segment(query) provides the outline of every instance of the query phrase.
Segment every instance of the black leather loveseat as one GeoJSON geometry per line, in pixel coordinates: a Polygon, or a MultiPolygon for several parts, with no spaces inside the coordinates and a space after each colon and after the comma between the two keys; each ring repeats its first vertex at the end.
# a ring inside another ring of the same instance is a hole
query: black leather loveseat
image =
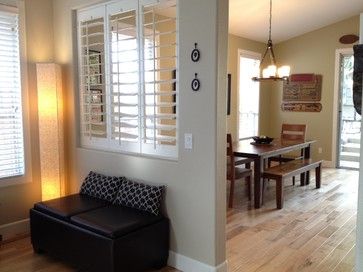
{"type": "Polygon", "coordinates": [[[124,178],[112,178],[91,172],[82,185],[80,194],[75,194],[44,202],[36,203],[30,211],[31,241],[35,252],[39,253],[44,252],[69,263],[83,271],[106,272],[119,272],[146,271],[160,268],[166,265],[169,247],[169,220],[158,212],[163,187],[150,186],[130,181],[124,178]],[[95,183],[97,175],[101,178],[95,183]]]}

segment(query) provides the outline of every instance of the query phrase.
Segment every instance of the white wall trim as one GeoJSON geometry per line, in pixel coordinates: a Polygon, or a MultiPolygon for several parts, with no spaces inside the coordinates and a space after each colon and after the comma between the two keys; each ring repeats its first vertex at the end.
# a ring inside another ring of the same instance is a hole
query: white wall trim
{"type": "Polygon", "coordinates": [[[337,138],[338,130],[338,125],[339,119],[338,121],[339,101],[340,79],[340,60],[342,55],[354,54],[353,53],[353,49],[351,48],[345,48],[341,49],[336,49],[335,56],[335,66],[334,87],[333,105],[332,128],[332,155],[331,153],[332,159],[332,167],[336,166],[337,156],[337,152],[338,136],[337,138]]]}
{"type": "Polygon", "coordinates": [[[182,271],[187,272],[226,272],[228,271],[227,266],[227,261],[226,261],[219,265],[215,267],[206,264],[188,257],[174,252],[169,250],[169,254],[168,265],[182,271]]]}
{"type": "Polygon", "coordinates": [[[3,240],[7,240],[15,237],[20,234],[29,233],[30,231],[30,221],[28,217],[27,219],[25,219],[10,223],[6,224],[0,225],[0,235],[4,236],[3,237],[3,240]]]}

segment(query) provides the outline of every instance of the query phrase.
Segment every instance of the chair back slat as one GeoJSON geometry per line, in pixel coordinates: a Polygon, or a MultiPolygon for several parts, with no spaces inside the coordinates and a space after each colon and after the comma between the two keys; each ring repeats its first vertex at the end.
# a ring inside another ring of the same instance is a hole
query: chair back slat
{"type": "Polygon", "coordinates": [[[281,139],[284,140],[305,140],[306,132],[306,125],[304,124],[282,124],[281,135],[281,139]]]}

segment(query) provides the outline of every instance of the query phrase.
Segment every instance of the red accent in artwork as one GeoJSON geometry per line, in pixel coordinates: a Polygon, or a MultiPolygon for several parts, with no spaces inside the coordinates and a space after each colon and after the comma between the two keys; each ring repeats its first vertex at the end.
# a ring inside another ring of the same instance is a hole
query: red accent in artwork
{"type": "Polygon", "coordinates": [[[315,74],[311,73],[312,74],[307,74],[307,73],[305,74],[294,74],[290,75],[290,81],[294,82],[295,81],[301,81],[299,82],[304,81],[304,82],[307,81],[314,81],[315,79],[315,74]]]}

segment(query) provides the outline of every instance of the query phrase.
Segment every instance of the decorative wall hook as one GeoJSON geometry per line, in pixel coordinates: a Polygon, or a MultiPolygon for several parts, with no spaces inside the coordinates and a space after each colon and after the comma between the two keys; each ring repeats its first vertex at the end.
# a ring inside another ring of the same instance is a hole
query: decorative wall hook
{"type": "Polygon", "coordinates": [[[201,50],[197,49],[197,45],[199,44],[195,43],[194,45],[195,47],[192,52],[191,54],[191,58],[193,62],[198,62],[200,58],[200,51],[201,50]]]}
{"type": "Polygon", "coordinates": [[[193,91],[198,91],[200,88],[200,80],[198,79],[198,75],[199,74],[195,73],[195,77],[192,81],[191,86],[193,91]]]}

